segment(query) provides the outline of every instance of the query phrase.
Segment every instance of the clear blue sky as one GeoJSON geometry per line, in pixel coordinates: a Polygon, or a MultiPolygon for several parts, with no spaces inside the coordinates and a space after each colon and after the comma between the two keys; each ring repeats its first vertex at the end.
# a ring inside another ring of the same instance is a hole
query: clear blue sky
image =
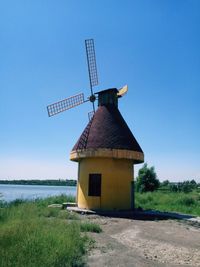
{"type": "Polygon", "coordinates": [[[119,108],[126,121],[145,153],[145,160],[150,166],[154,165],[160,180],[168,179],[174,181],[189,179],[195,179],[200,182],[200,69],[200,1],[196,0],[149,0],[93,1],[57,0],[11,1],[0,2],[0,128],[0,179],[41,178],[77,178],[77,164],[69,161],[69,153],[88,121],[87,113],[92,110],[91,104],[87,103],[51,118],[47,116],[46,105],[83,91],[85,96],[89,96],[89,83],[85,51],[84,40],[88,38],[94,38],[95,42],[99,83],[95,90],[97,91],[111,87],[120,87],[127,83],[129,87],[129,93],[120,100],[119,108]]]}

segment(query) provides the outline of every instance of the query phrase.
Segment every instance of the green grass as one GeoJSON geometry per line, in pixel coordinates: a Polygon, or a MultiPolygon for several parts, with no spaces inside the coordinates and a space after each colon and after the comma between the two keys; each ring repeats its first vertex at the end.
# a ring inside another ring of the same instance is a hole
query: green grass
{"type": "Polygon", "coordinates": [[[85,223],[81,223],[80,226],[80,230],[83,232],[90,232],[101,233],[102,231],[101,227],[97,224],[88,222],[83,222],[85,223]]]}
{"type": "Polygon", "coordinates": [[[200,216],[200,195],[198,192],[184,193],[163,192],[155,191],[157,192],[140,193],[136,193],[136,207],[141,207],[144,209],[152,209],[161,211],[176,212],[195,215],[200,216]]]}
{"type": "Polygon", "coordinates": [[[55,203],[70,202],[65,196],[60,196],[58,197],[53,197],[41,200],[38,199],[34,201],[24,201],[18,200],[11,203],[4,203],[0,209],[0,266],[5,267],[51,267],[80,266],[84,266],[84,256],[92,242],[90,238],[81,232],[90,231],[101,231],[98,225],[92,224],[87,227],[87,223],[82,222],[77,215],[58,208],[47,208],[49,204],[55,203]]]}

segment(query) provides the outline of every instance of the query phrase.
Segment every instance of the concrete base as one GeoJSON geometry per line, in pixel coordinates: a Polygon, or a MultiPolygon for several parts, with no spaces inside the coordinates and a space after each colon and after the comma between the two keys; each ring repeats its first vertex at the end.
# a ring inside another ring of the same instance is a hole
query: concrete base
{"type": "Polygon", "coordinates": [[[72,202],[66,202],[62,204],[62,208],[65,209],[67,209],[69,207],[77,207],[77,204],[72,202]]]}
{"type": "Polygon", "coordinates": [[[81,214],[93,215],[98,214],[94,211],[85,209],[78,208],[77,206],[68,206],[65,208],[69,211],[71,211],[81,214]]]}
{"type": "Polygon", "coordinates": [[[92,215],[96,215],[112,217],[125,218],[130,218],[136,220],[156,220],[156,219],[160,220],[175,219],[182,220],[186,220],[191,222],[195,222],[199,224],[200,224],[200,217],[189,215],[171,212],[163,212],[151,210],[136,210],[138,209],[132,210],[111,211],[94,210],[82,209],[77,207],[77,205],[73,206],[72,205],[66,207],[67,210],[81,214],[92,215]]]}

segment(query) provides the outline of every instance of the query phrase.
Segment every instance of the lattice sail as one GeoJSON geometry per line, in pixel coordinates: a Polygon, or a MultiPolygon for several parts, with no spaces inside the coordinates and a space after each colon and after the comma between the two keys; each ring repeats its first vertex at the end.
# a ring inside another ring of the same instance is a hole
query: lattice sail
{"type": "Polygon", "coordinates": [[[88,67],[90,83],[91,89],[94,86],[98,85],[98,79],[97,72],[96,61],[94,45],[94,40],[92,39],[89,39],[85,40],[85,42],[87,57],[88,67]]]}
{"type": "Polygon", "coordinates": [[[47,106],[47,109],[49,117],[57,114],[64,111],[79,105],[85,102],[84,99],[84,94],[82,93],[80,94],[76,94],[78,95],[72,96],[70,97],[60,101],[47,106]]]}
{"type": "Polygon", "coordinates": [[[89,121],[92,119],[95,113],[96,112],[92,111],[88,113],[88,117],[89,121]]]}

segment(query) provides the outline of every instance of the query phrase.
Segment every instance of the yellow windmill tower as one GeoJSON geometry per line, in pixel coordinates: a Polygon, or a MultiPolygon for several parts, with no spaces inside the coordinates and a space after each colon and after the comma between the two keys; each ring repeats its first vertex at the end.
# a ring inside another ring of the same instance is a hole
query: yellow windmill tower
{"type": "Polygon", "coordinates": [[[133,193],[134,165],[140,163],[144,162],[144,153],[124,120],[118,108],[118,99],[124,95],[127,91],[129,87],[125,86],[119,90],[115,88],[104,90],[93,94],[93,86],[98,85],[94,45],[93,39],[86,40],[86,46],[89,74],[90,79],[91,95],[88,100],[85,101],[83,94],[77,95],[48,106],[49,117],[65,110],[90,100],[93,105],[93,113],[88,124],[70,153],[70,160],[78,162],[77,202],[78,207],[83,209],[102,210],[128,210],[133,208],[133,193]],[[96,113],[94,103],[98,97],[98,108],[96,113]]]}

